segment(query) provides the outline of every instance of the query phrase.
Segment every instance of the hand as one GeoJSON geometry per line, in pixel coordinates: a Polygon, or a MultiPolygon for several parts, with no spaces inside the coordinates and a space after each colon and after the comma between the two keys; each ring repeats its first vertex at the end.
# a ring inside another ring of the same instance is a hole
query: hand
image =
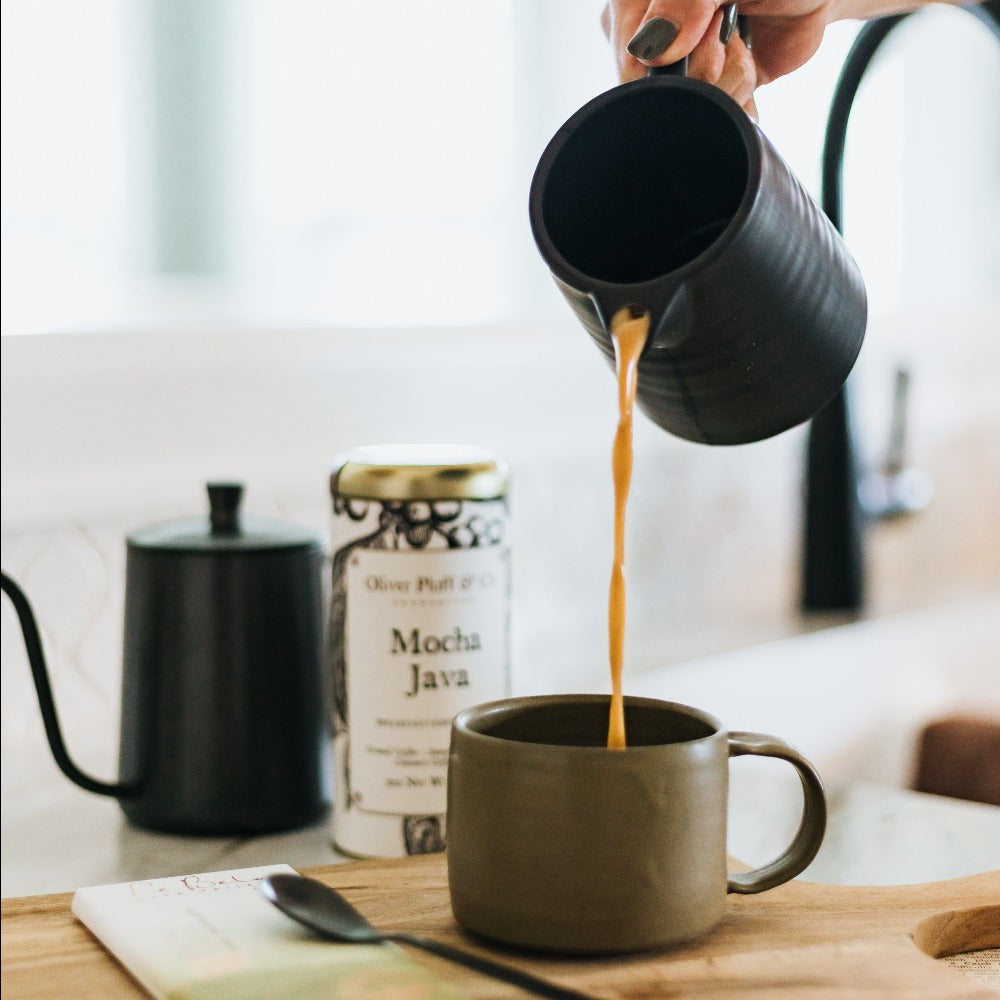
{"type": "Polygon", "coordinates": [[[667,65],[689,55],[688,75],[720,86],[756,118],[752,95],[756,88],[803,65],[819,47],[826,25],[842,14],[835,0],[747,0],[739,5],[739,13],[747,20],[752,50],[734,33],[725,46],[720,39],[723,17],[719,0],[608,0],[601,22],[613,48],[620,79],[624,82],[644,76],[649,66],[667,65]],[[645,31],[628,50],[638,30],[657,18],[662,20],[645,31]]]}

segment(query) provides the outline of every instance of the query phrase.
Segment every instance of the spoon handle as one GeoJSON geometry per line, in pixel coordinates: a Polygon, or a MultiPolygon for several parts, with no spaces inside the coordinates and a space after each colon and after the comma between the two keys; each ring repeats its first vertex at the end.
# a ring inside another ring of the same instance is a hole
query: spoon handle
{"type": "Polygon", "coordinates": [[[400,933],[382,936],[384,939],[403,944],[407,944],[517,987],[541,997],[553,1000],[595,1000],[592,996],[545,980],[520,970],[433,940],[410,934],[400,933]]]}

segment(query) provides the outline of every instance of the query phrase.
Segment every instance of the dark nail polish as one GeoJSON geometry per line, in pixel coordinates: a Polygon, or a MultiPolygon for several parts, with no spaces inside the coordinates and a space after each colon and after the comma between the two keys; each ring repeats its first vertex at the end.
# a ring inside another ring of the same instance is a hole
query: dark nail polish
{"type": "Polygon", "coordinates": [[[729,42],[737,23],[738,12],[736,3],[730,3],[723,7],[723,15],[720,27],[720,41],[723,46],[729,42]]]}
{"type": "Polygon", "coordinates": [[[626,46],[628,52],[637,59],[648,60],[657,58],[665,52],[676,38],[679,30],[676,24],[663,18],[652,18],[641,26],[626,46]]]}

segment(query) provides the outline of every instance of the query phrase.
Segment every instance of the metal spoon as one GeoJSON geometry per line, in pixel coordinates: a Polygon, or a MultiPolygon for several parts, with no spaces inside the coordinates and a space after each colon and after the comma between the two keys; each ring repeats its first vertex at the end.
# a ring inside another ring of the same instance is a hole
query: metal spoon
{"type": "Polygon", "coordinates": [[[519,970],[445,944],[407,933],[390,933],[378,931],[334,889],[315,879],[304,876],[288,874],[272,874],[261,879],[260,888],[263,896],[289,917],[327,938],[342,942],[359,944],[393,942],[412,946],[512,985],[541,997],[557,1000],[594,1000],[586,994],[560,986],[519,970]]]}

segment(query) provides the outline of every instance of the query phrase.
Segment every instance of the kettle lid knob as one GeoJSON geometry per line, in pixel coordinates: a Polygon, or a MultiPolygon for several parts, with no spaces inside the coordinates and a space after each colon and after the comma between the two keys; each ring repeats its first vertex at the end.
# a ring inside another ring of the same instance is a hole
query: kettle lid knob
{"type": "Polygon", "coordinates": [[[239,509],[244,491],[244,484],[227,482],[209,482],[207,486],[210,508],[211,535],[216,536],[232,536],[239,535],[241,530],[239,509]]]}

